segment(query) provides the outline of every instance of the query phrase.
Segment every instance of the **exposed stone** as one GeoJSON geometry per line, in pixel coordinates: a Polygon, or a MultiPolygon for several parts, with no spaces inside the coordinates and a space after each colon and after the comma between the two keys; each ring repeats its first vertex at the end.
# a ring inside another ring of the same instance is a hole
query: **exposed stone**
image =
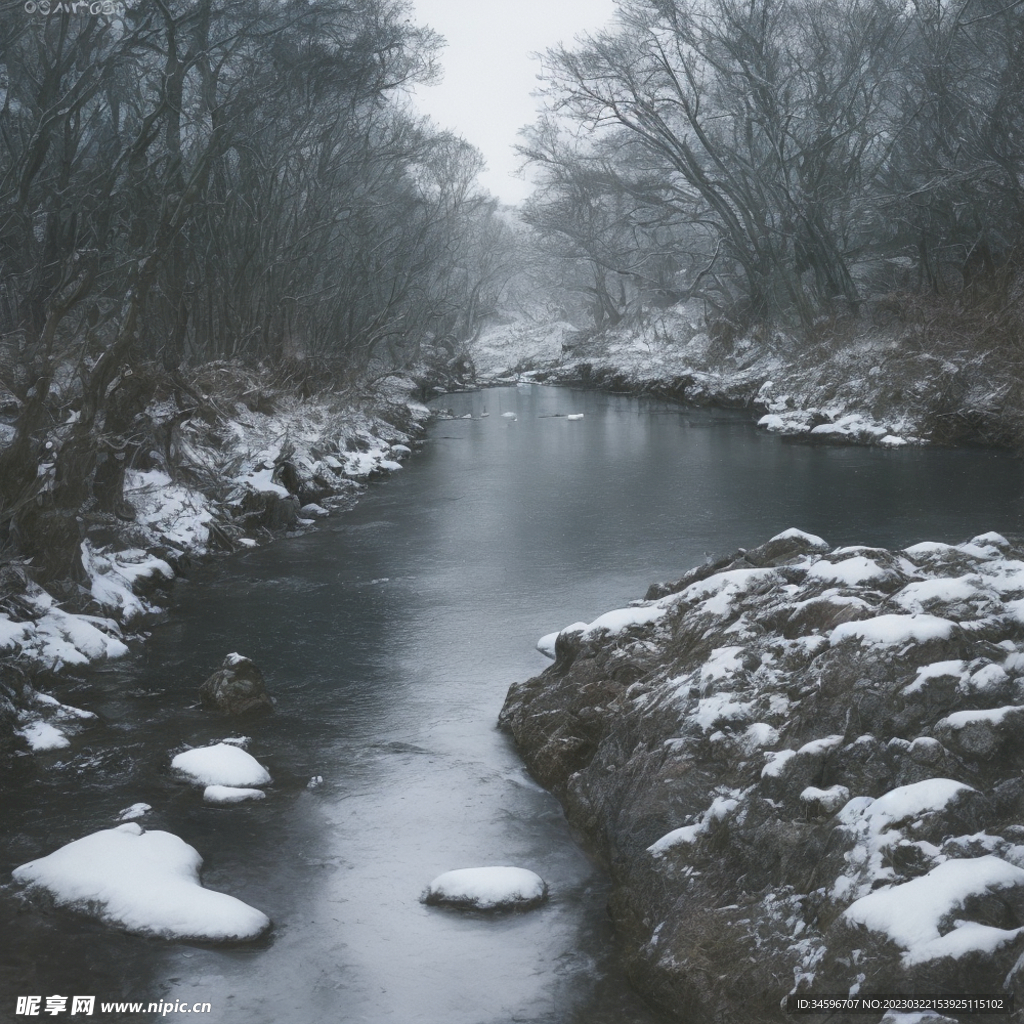
{"type": "Polygon", "coordinates": [[[234,715],[273,710],[273,703],[266,689],[264,678],[260,670],[249,658],[236,654],[228,654],[222,666],[200,686],[199,694],[203,709],[234,715]]]}

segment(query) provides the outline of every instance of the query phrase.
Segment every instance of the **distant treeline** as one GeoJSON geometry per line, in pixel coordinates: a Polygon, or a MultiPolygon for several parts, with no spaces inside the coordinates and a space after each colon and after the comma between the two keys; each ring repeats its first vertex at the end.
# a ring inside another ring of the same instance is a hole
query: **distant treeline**
{"type": "Polygon", "coordinates": [[[1024,228],[1024,4],[1019,0],[619,0],[618,18],[612,29],[547,54],[547,114],[527,134],[523,149],[543,183],[525,211],[549,256],[587,302],[596,324],[614,323],[633,309],[697,296],[736,323],[770,319],[808,326],[824,314],[856,312],[864,299],[895,292],[988,299],[1014,290],[1024,228]]]}
{"type": "Polygon", "coordinates": [[[332,358],[359,369],[384,352],[394,356],[426,335],[444,339],[471,331],[488,283],[494,234],[502,232],[493,204],[473,183],[481,161],[472,147],[411,114],[403,90],[436,76],[435,53],[440,41],[431,30],[412,25],[407,5],[396,0],[148,0],[127,5],[54,4],[45,16],[37,4],[6,4],[0,11],[0,339],[8,350],[29,348],[40,364],[51,364],[60,346],[73,342],[85,362],[110,350],[160,356],[167,366],[218,358],[332,358]]]}

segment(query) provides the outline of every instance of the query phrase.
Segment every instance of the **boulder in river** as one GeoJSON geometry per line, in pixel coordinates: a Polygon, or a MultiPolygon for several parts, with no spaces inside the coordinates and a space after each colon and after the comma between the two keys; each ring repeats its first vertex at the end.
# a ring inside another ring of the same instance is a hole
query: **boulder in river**
{"type": "Polygon", "coordinates": [[[522,868],[503,866],[494,866],[453,870],[442,874],[432,881],[422,899],[427,905],[440,905],[463,909],[487,910],[532,909],[545,901],[548,893],[547,886],[538,874],[522,868]]]}
{"type": "Polygon", "coordinates": [[[215,672],[201,685],[199,693],[203,709],[237,715],[257,711],[273,710],[273,705],[266,688],[263,676],[259,668],[248,658],[236,653],[227,655],[220,669],[215,672]]]}

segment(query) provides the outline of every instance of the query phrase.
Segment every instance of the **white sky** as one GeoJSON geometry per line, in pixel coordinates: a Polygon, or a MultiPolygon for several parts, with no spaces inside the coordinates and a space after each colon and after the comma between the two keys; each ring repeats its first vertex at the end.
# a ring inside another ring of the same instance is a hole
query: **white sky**
{"type": "Polygon", "coordinates": [[[534,120],[539,101],[530,94],[538,88],[539,63],[529,56],[563,41],[570,44],[576,35],[603,27],[610,20],[615,8],[614,0],[414,0],[414,22],[431,26],[448,41],[439,57],[445,73],[441,84],[417,89],[416,105],[440,126],[457,132],[482,152],[489,168],[479,178],[484,187],[507,203],[520,202],[530,190],[526,182],[511,176],[519,163],[513,151],[519,129],[534,120]]]}

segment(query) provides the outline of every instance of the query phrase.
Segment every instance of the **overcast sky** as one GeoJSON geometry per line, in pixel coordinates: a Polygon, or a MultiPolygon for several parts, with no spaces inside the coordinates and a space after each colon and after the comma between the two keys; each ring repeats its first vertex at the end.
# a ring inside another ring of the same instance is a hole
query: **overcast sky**
{"type": "Polygon", "coordinates": [[[518,162],[512,150],[520,128],[534,120],[538,102],[531,94],[538,86],[539,63],[530,56],[562,41],[571,43],[575,35],[603,27],[612,17],[615,0],[414,0],[415,22],[431,26],[448,41],[440,57],[445,72],[441,85],[417,89],[416,105],[442,127],[454,130],[483,152],[489,168],[481,177],[482,185],[505,202],[514,203],[526,197],[528,185],[511,176],[518,162]]]}

